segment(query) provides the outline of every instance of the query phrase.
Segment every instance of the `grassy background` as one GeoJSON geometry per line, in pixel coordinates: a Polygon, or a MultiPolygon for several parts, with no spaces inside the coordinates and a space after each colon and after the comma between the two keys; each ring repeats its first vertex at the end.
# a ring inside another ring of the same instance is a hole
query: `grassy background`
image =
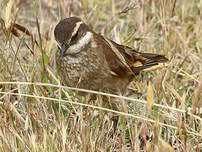
{"type": "Polygon", "coordinates": [[[26,0],[15,0],[10,6],[8,0],[0,0],[0,16],[5,22],[5,25],[1,19],[0,34],[0,146],[0,151],[147,151],[200,151],[202,147],[202,108],[202,28],[202,2],[198,0],[187,1],[179,0],[144,0],[140,1],[124,0],[57,0],[42,0],[38,1],[26,0]],[[94,103],[86,103],[85,99],[77,98],[77,91],[73,91],[66,88],[59,88],[53,84],[60,85],[55,63],[54,53],[57,49],[53,34],[54,27],[61,19],[69,16],[79,16],[97,32],[119,43],[138,49],[143,52],[149,52],[163,54],[170,60],[168,66],[155,71],[145,72],[135,78],[130,87],[132,101],[120,99],[120,116],[117,130],[114,134],[111,118],[113,114],[109,109],[102,109],[102,95],[99,95],[94,103]],[[30,33],[29,35],[14,28],[18,34],[16,38],[11,31],[14,22],[27,28],[30,33]],[[19,81],[24,83],[10,83],[19,81]],[[89,104],[96,106],[91,108],[89,104]],[[33,82],[28,84],[24,82],[33,82]],[[46,83],[53,85],[44,85],[46,83]]]}

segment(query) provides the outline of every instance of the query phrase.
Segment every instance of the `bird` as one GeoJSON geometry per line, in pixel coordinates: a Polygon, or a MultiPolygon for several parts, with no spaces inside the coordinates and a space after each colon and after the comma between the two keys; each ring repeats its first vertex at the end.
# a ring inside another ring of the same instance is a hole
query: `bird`
{"type": "Polygon", "coordinates": [[[136,50],[130,47],[123,45],[117,43],[93,31],[93,29],[85,23],[78,17],[68,17],[70,18],[62,19],[55,27],[54,32],[54,36],[58,46],[55,57],[56,57],[56,62],[57,70],[63,84],[70,87],[80,88],[89,90],[100,91],[113,94],[124,95],[129,85],[138,74],[145,69],[158,65],[160,63],[164,63],[169,60],[163,55],[148,53],[143,53],[136,50]]]}

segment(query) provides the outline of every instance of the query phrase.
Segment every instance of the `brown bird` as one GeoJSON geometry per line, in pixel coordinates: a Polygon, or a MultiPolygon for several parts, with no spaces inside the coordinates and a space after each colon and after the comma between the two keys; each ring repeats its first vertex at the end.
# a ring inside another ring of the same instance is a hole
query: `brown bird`
{"type": "Polygon", "coordinates": [[[58,72],[64,85],[91,90],[102,91],[115,94],[124,94],[127,87],[136,75],[140,73],[143,69],[149,68],[160,63],[168,61],[168,59],[161,55],[148,53],[142,53],[135,50],[127,46],[117,44],[113,41],[106,38],[96,33],[87,25],[79,18],[75,17],[71,17],[62,20],[57,24],[54,31],[55,39],[57,42],[59,49],[56,53],[56,60],[58,72]]]}

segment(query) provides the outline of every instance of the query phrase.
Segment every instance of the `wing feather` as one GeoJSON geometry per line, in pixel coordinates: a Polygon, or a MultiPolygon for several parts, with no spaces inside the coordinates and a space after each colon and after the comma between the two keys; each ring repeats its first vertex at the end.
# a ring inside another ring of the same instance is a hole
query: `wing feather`
{"type": "Polygon", "coordinates": [[[120,45],[111,40],[107,39],[104,38],[99,35],[97,35],[97,39],[99,39],[100,45],[101,46],[104,48],[102,49],[109,66],[112,72],[116,74],[118,76],[123,77],[131,75],[136,75],[141,71],[143,70],[159,64],[159,63],[163,63],[168,61],[168,59],[162,55],[149,53],[142,53],[135,50],[127,46],[120,45]],[[104,43],[107,45],[102,45],[104,43]]]}

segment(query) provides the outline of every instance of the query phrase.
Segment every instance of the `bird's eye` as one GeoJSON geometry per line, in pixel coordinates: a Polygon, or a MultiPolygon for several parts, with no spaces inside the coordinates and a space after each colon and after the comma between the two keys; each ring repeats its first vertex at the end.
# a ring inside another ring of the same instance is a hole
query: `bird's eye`
{"type": "Polygon", "coordinates": [[[71,38],[71,42],[73,42],[77,39],[78,33],[78,32],[71,38]]]}

